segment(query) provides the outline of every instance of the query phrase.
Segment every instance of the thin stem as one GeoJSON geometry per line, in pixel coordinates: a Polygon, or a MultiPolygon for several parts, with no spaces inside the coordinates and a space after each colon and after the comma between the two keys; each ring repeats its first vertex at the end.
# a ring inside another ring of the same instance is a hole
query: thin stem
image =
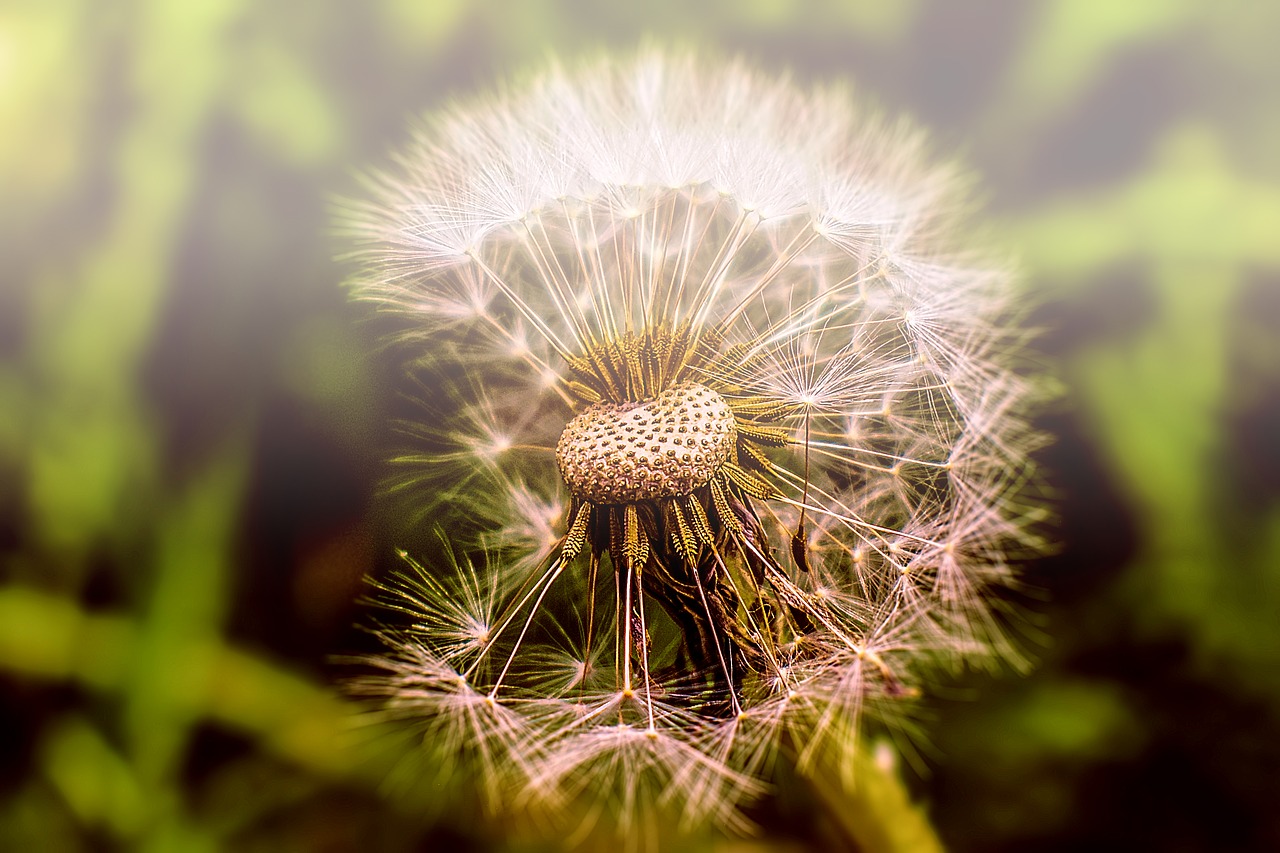
{"type": "MultiPolygon", "coordinates": [[[[830,748],[808,751],[811,761],[797,763],[797,772],[809,782],[823,812],[830,822],[848,841],[851,848],[867,853],[942,853],[944,846],[930,823],[924,808],[911,800],[910,793],[893,768],[884,767],[861,744],[844,749],[830,748]]],[[[794,754],[798,745],[788,736],[785,745],[794,754]]],[[[842,738],[829,734],[837,745],[845,743],[842,738]]]]}

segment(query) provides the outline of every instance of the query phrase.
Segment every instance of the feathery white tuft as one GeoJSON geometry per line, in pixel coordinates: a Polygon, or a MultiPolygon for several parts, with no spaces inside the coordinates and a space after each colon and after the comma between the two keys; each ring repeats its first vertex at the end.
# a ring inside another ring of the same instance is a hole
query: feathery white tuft
{"type": "Polygon", "coordinates": [[[652,807],[672,808],[682,824],[741,822],[734,805],[757,794],[779,751],[803,762],[818,749],[857,749],[856,724],[903,718],[934,666],[1011,655],[996,594],[1014,581],[1011,558],[1036,545],[1022,497],[1037,436],[1023,419],[1033,388],[1009,367],[1018,339],[1010,274],[972,249],[963,186],[954,167],[927,163],[921,134],[855,110],[843,88],[809,92],[736,63],[715,65],[651,50],[634,59],[550,70],[527,85],[435,115],[392,172],[371,181],[373,201],[351,207],[348,223],[359,245],[355,295],[403,317],[426,407],[396,484],[413,492],[462,557],[412,569],[385,598],[410,624],[382,631],[390,649],[364,687],[398,710],[421,714],[477,762],[486,790],[500,804],[563,804],[591,791],[612,821],[630,828],[652,807]],[[559,476],[556,449],[566,425],[594,399],[619,395],[618,413],[657,395],[632,390],[675,345],[701,354],[675,360],[678,378],[715,389],[738,416],[737,449],[719,484],[630,506],[594,504],[559,476]],[[600,364],[616,355],[629,380],[600,364]]]}

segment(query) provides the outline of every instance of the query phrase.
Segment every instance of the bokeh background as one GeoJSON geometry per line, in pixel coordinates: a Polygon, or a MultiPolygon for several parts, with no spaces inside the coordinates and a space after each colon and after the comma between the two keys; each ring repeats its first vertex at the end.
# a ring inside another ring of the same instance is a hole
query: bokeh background
{"type": "MultiPolygon", "coordinates": [[[[502,821],[478,818],[465,783],[414,792],[410,770],[346,747],[350,733],[333,658],[369,642],[352,627],[364,576],[388,569],[398,534],[374,497],[399,381],[364,310],[347,304],[331,203],[359,191],[355,170],[387,164],[417,115],[557,56],[631,49],[645,36],[790,71],[802,82],[852,78],[864,98],[932,128],[936,152],[963,159],[979,177],[993,235],[1020,258],[1040,335],[1032,356],[1063,388],[1040,421],[1057,439],[1040,459],[1055,497],[1057,551],[1026,568],[1031,675],[973,676],[939,686],[927,707],[929,738],[901,773],[953,850],[1269,850],[1280,848],[1280,275],[1280,4],[1178,0],[782,2],[574,2],[134,0],[6,0],[0,8],[0,849],[17,850],[344,850],[487,849],[508,844],[502,821]]],[[[818,849],[829,841],[812,809],[786,794],[762,812],[763,836],[719,849],[818,849]]]]}

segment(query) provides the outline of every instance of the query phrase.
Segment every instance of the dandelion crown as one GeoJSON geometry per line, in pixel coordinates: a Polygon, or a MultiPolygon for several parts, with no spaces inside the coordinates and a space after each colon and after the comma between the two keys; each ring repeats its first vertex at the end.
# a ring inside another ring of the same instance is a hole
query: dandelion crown
{"type": "Polygon", "coordinates": [[[935,667],[1007,653],[994,590],[1013,581],[1006,555],[1033,543],[1019,497],[1034,436],[1022,416],[1029,389],[1010,369],[1008,273],[971,251],[959,222],[965,204],[952,169],[925,163],[918,134],[852,111],[846,91],[807,92],[748,70],[651,52],[630,60],[549,72],[519,90],[437,115],[391,173],[371,180],[373,201],[349,210],[361,258],[355,293],[403,316],[423,405],[392,487],[414,493],[447,541],[440,554],[382,585],[383,602],[405,617],[378,630],[387,646],[361,687],[398,714],[423,722],[442,751],[471,763],[492,803],[567,803],[590,793],[627,827],[657,803],[673,809],[687,821],[733,824],[779,752],[803,764],[819,750],[854,754],[859,724],[893,723],[935,667]]]}

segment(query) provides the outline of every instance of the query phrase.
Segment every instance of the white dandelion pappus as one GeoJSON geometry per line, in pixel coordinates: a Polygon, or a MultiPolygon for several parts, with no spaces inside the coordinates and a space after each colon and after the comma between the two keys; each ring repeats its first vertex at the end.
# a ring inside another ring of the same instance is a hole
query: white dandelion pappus
{"type": "Polygon", "coordinates": [[[436,115],[392,173],[372,180],[373,201],[351,207],[348,223],[360,245],[355,294],[403,317],[429,419],[410,428],[421,441],[396,484],[413,488],[461,558],[412,569],[387,600],[411,625],[381,632],[390,649],[362,688],[405,714],[421,714],[477,760],[495,801],[561,806],[590,792],[598,800],[584,817],[636,828],[652,808],[672,807],[685,825],[741,823],[734,805],[755,796],[780,750],[803,762],[853,719],[896,719],[934,666],[1010,652],[993,591],[1014,581],[1008,556],[1035,544],[1021,497],[1036,436],[1023,419],[1032,388],[1011,370],[1013,304],[1008,273],[967,248],[963,189],[951,167],[928,165],[918,133],[854,112],[843,89],[810,93],[747,70],[649,51],[632,60],[550,70],[525,87],[436,115]]]}

